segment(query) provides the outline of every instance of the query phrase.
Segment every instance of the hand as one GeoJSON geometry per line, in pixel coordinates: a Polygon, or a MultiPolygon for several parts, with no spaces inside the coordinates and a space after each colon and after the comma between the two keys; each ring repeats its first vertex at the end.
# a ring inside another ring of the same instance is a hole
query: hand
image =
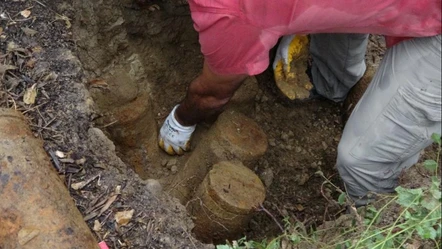
{"type": "Polygon", "coordinates": [[[179,123],[175,117],[175,112],[178,106],[177,104],[173,109],[164,122],[160,130],[159,139],[159,145],[164,151],[170,155],[176,155],[174,154],[182,155],[186,151],[190,151],[190,139],[195,129],[196,125],[190,126],[184,126],[179,123]]]}
{"type": "Polygon", "coordinates": [[[309,48],[308,43],[309,45],[308,37],[304,35],[287,35],[289,36],[284,36],[279,44],[273,64],[273,66],[275,81],[278,87],[285,96],[292,100],[297,99],[304,99],[309,97],[310,91],[313,87],[307,74],[306,75],[309,48]]]}

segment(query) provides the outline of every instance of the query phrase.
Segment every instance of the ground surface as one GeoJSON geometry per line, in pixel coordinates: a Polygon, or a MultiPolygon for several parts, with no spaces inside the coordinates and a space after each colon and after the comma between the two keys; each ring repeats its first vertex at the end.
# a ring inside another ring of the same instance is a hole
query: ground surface
{"type": "MultiPolygon", "coordinates": [[[[141,180],[127,164],[143,161],[142,178],[159,179],[163,186],[180,169],[189,155],[175,158],[156,151],[156,144],[145,145],[155,156],[149,155],[130,157],[127,147],[110,142],[106,136],[112,137],[112,118],[106,119],[118,108],[134,102],[141,97],[149,96],[154,121],[150,123],[156,130],[174,105],[184,97],[186,86],[199,72],[202,62],[197,38],[185,5],[178,4],[152,5],[140,9],[130,1],[108,1],[104,3],[79,0],[65,2],[61,0],[43,1],[3,1],[0,5],[0,76],[0,106],[17,109],[26,113],[35,135],[44,139],[47,152],[64,151],[69,158],[61,161],[53,156],[54,163],[67,185],[97,177],[81,190],[70,189],[78,207],[99,239],[103,239],[114,248],[205,248],[191,236],[192,225],[184,207],[158,189],[158,182],[141,180]],[[117,227],[112,217],[115,212],[135,209],[135,214],[128,226],[117,227]],[[23,104],[24,91],[35,84],[38,92],[35,104],[23,104]],[[97,211],[109,198],[117,186],[121,186],[122,194],[100,215],[97,211]],[[31,12],[27,18],[19,13],[27,8],[31,12]],[[5,72],[5,65],[15,66],[5,72]],[[102,228],[93,225],[96,219],[102,228]]],[[[269,149],[253,168],[267,186],[267,197],[263,207],[280,222],[284,216],[315,226],[337,217],[343,210],[331,199],[336,199],[336,192],[322,185],[323,179],[314,174],[319,170],[339,186],[339,178],[334,168],[337,146],[343,129],[346,110],[342,105],[323,100],[300,104],[285,102],[275,91],[270,70],[257,77],[259,84],[251,85],[252,101],[242,107],[236,107],[256,122],[268,136],[269,149]]],[[[265,212],[260,212],[253,218],[247,233],[248,237],[260,239],[280,232],[277,223],[265,212]]],[[[384,51],[382,40],[372,36],[367,58],[369,64],[377,65],[384,51]]],[[[203,135],[208,126],[202,126],[200,130],[203,135]]]]}

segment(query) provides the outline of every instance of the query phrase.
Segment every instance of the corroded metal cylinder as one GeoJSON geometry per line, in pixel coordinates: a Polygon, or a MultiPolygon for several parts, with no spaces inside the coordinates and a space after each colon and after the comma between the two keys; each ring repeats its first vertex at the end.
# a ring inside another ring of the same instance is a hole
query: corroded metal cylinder
{"type": "Polygon", "coordinates": [[[253,166],[255,161],[261,157],[266,152],[268,145],[266,135],[256,122],[242,114],[235,111],[226,111],[221,114],[203,139],[199,142],[184,166],[173,179],[170,186],[167,188],[167,192],[178,199],[184,204],[191,198],[193,192],[203,180],[212,165],[222,161],[235,160],[240,161],[245,165],[249,167],[253,166]]]}
{"type": "Polygon", "coordinates": [[[240,162],[233,162],[223,161],[213,166],[212,170],[208,173],[204,180],[197,190],[193,198],[188,204],[188,210],[193,217],[195,226],[193,230],[197,238],[206,243],[217,242],[222,242],[226,239],[238,239],[241,234],[247,226],[255,210],[265,200],[265,189],[258,176],[240,162]]]}
{"type": "Polygon", "coordinates": [[[68,191],[54,169],[43,147],[42,141],[34,137],[29,128],[24,117],[19,113],[10,109],[0,109],[0,248],[99,248],[96,241],[70,196],[68,191]]]}

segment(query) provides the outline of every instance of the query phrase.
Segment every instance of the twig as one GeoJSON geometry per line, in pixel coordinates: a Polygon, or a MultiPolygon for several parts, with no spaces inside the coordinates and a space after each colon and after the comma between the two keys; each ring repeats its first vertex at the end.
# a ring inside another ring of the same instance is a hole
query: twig
{"type": "Polygon", "coordinates": [[[33,0],[33,1],[46,8],[47,8],[47,6],[39,1],[35,0],[33,0]]]}
{"type": "Polygon", "coordinates": [[[263,211],[269,216],[270,216],[280,229],[282,233],[283,232],[285,231],[283,227],[273,215],[261,204],[259,204],[259,209],[257,210],[262,211],[263,211]]]}
{"type": "Polygon", "coordinates": [[[192,236],[190,236],[190,235],[187,231],[187,230],[182,227],[181,227],[186,234],[188,238],[191,242],[194,248],[197,249],[197,248],[193,240],[192,236]]]}
{"type": "Polygon", "coordinates": [[[112,125],[118,122],[118,120],[116,120],[114,121],[109,123],[105,125],[98,127],[98,128],[102,129],[112,125]]]}

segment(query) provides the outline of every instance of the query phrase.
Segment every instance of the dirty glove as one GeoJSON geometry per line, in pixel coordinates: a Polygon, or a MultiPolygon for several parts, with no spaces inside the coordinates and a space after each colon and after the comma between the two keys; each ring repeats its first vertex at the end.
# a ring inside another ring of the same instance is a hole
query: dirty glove
{"type": "Polygon", "coordinates": [[[173,109],[164,122],[160,130],[159,139],[159,145],[164,151],[170,155],[176,155],[174,154],[182,155],[186,151],[190,150],[190,139],[195,129],[196,125],[192,126],[183,126],[176,120],[175,116],[175,112],[178,106],[177,104],[173,109]]]}
{"type": "Polygon", "coordinates": [[[307,36],[303,35],[287,35],[289,36],[284,36],[279,44],[273,66],[275,81],[277,86],[285,96],[292,100],[297,99],[307,99],[310,95],[310,91],[313,87],[313,86],[306,72],[308,63],[309,42],[307,36]]]}

